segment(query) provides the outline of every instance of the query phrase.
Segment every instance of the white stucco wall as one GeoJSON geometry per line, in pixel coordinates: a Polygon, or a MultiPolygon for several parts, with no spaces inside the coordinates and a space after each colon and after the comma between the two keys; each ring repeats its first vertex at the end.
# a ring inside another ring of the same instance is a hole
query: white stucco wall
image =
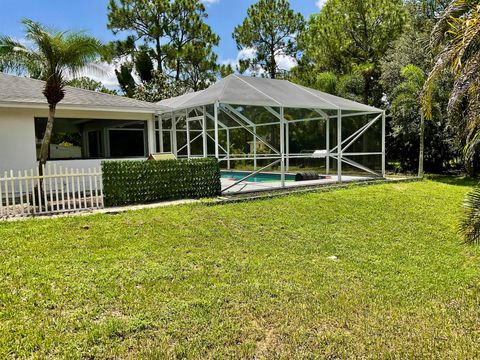
{"type": "MultiPolygon", "coordinates": [[[[49,161],[47,165],[60,167],[64,169],[86,169],[84,170],[93,169],[101,169],[101,162],[105,160],[101,159],[84,159],[82,160],[57,160],[49,161]]],[[[107,159],[107,161],[130,160],[146,160],[147,158],[124,158],[120,159],[107,159]]]]}
{"type": "MultiPolygon", "coordinates": [[[[34,121],[35,117],[47,117],[47,109],[23,109],[8,107],[0,107],[0,177],[7,171],[13,170],[16,175],[20,171],[34,169],[37,165],[36,157],[35,134],[35,130],[34,121]]],[[[61,118],[84,119],[138,120],[149,121],[148,129],[152,132],[154,115],[145,113],[120,112],[102,111],[96,111],[64,110],[60,108],[57,111],[57,117],[61,118]]],[[[66,160],[53,162],[64,167],[79,169],[86,169],[100,166],[101,160],[66,160]]],[[[149,153],[154,152],[155,144],[149,144],[149,153]]],[[[154,135],[149,135],[149,139],[154,139],[154,135]]]]}
{"type": "Polygon", "coordinates": [[[35,167],[36,161],[34,118],[34,114],[32,110],[24,110],[0,108],[0,175],[3,175],[5,171],[15,170],[15,174],[19,170],[28,170],[35,167]]]}

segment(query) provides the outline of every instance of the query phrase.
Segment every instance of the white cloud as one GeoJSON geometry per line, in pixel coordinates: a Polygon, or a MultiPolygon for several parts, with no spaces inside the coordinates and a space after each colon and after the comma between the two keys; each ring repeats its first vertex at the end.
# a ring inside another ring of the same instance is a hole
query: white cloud
{"type": "Polygon", "coordinates": [[[254,48],[246,48],[240,50],[237,56],[237,60],[252,59],[256,56],[256,49],[254,48]]]}
{"type": "Polygon", "coordinates": [[[285,70],[290,71],[293,67],[297,66],[298,63],[296,59],[292,57],[284,55],[276,55],[275,57],[276,63],[277,61],[278,66],[281,70],[285,70]]]}
{"type": "Polygon", "coordinates": [[[221,64],[226,65],[231,65],[235,71],[237,69],[240,60],[249,59],[250,59],[254,58],[256,53],[256,49],[252,48],[246,48],[239,51],[236,58],[235,59],[229,58],[231,59],[226,59],[221,61],[221,64]]]}
{"type": "Polygon", "coordinates": [[[214,4],[218,3],[221,1],[219,0],[202,0],[203,3],[208,6],[214,4]]]}
{"type": "MultiPolygon", "coordinates": [[[[226,65],[230,64],[235,70],[238,67],[240,60],[249,59],[253,59],[256,54],[256,48],[246,48],[239,51],[235,59],[228,59],[221,61],[222,64],[226,65]]],[[[296,59],[292,57],[286,55],[280,54],[275,55],[275,59],[280,70],[284,70],[289,71],[298,64],[296,59]]],[[[253,71],[249,70],[245,71],[247,75],[252,75],[254,74],[258,76],[263,74],[267,71],[259,67],[253,71]]]]}
{"type": "Polygon", "coordinates": [[[316,4],[317,7],[321,10],[324,5],[325,4],[327,0],[317,0],[315,4],[316,4]]]}

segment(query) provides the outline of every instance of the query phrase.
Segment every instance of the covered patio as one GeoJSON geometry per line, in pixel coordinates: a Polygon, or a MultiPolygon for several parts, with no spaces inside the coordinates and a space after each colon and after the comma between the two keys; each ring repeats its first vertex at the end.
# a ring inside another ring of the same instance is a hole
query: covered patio
{"type": "Polygon", "coordinates": [[[222,171],[222,189],[224,193],[244,191],[256,191],[324,183],[352,181],[383,177],[385,173],[385,111],[328,94],[283,80],[279,80],[231,75],[205,90],[161,101],[158,105],[164,108],[159,112],[156,126],[157,152],[171,152],[179,158],[214,157],[219,159],[222,171]],[[292,177],[299,172],[315,172],[321,175],[318,179],[307,181],[294,181],[292,177]]]}

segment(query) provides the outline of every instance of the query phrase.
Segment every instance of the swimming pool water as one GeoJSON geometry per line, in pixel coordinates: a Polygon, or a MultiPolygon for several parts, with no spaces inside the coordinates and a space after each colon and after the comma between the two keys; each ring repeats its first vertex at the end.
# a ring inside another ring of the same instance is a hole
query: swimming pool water
{"type": "MultiPolygon", "coordinates": [[[[248,182],[264,182],[281,181],[281,174],[269,173],[259,173],[251,177],[246,180],[248,182]]],[[[250,174],[250,172],[230,171],[221,171],[221,178],[229,179],[234,180],[239,180],[250,174]]],[[[286,173],[285,178],[286,181],[295,181],[295,175],[287,174],[286,173]]]]}

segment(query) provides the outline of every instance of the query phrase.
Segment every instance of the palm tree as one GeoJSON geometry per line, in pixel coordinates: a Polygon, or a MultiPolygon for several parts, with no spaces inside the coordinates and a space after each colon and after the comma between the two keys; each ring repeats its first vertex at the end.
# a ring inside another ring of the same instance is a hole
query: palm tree
{"type": "Polygon", "coordinates": [[[480,143],[480,31],[480,0],[453,0],[447,8],[433,30],[431,36],[431,47],[436,55],[433,68],[424,86],[423,109],[427,118],[432,118],[432,101],[434,84],[444,71],[451,71],[455,78],[448,106],[448,116],[462,120],[460,128],[465,129],[463,136],[466,141],[465,151],[467,164],[471,163],[476,148],[480,143]]]}
{"type": "Polygon", "coordinates": [[[99,58],[103,48],[102,44],[96,39],[81,32],[72,32],[68,31],[62,32],[50,30],[36,22],[27,19],[22,21],[25,29],[25,38],[27,45],[6,36],[0,37],[0,68],[8,70],[14,70],[45,81],[43,92],[49,106],[49,115],[43,139],[41,145],[39,167],[41,173],[49,155],[49,150],[57,104],[62,101],[65,95],[65,86],[69,76],[76,76],[82,70],[92,65],[93,62],[99,58]]]}
{"type": "Polygon", "coordinates": [[[421,96],[425,82],[425,75],[422,69],[413,65],[408,65],[401,70],[401,74],[404,79],[405,80],[394,89],[394,99],[392,102],[392,107],[394,111],[398,111],[404,113],[414,109],[417,111],[420,119],[420,137],[419,141],[420,145],[419,156],[418,177],[423,177],[424,171],[424,141],[425,127],[423,110],[419,105],[418,100],[421,96]]]}

